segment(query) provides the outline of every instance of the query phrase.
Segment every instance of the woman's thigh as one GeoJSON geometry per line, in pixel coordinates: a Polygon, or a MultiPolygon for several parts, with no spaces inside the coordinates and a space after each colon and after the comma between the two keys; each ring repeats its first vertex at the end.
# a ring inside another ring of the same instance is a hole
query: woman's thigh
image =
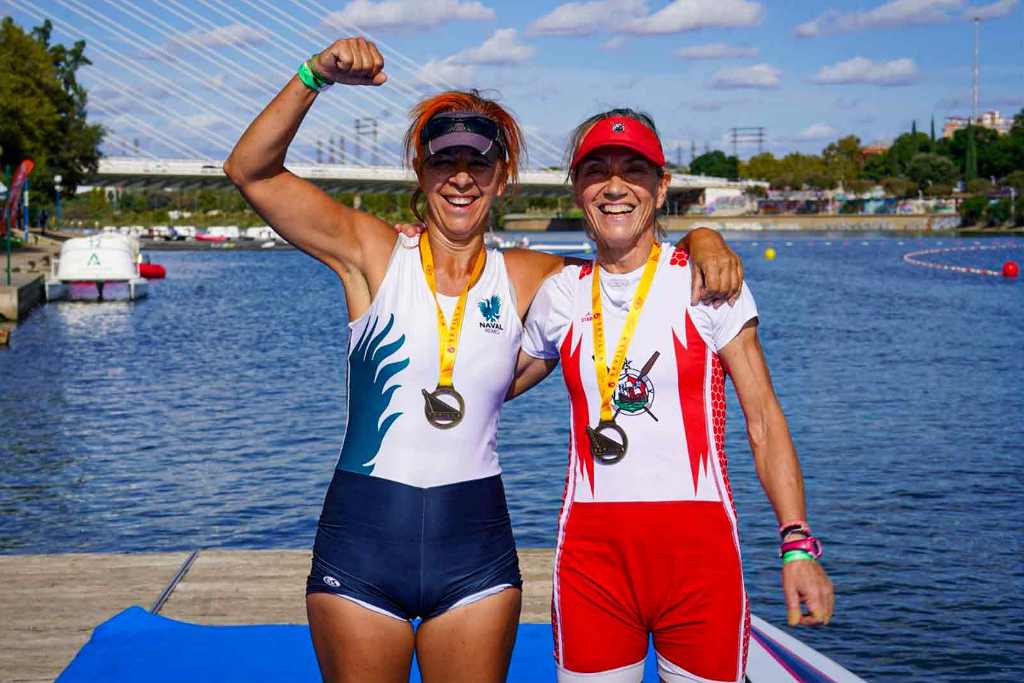
{"type": "Polygon", "coordinates": [[[408,622],[378,613],[342,597],[326,593],[307,594],[307,612],[314,647],[324,683],[407,683],[415,640],[411,626],[408,622]]]}
{"type": "Polygon", "coordinates": [[[443,614],[423,622],[416,633],[416,647],[417,659],[424,683],[503,683],[506,678],[519,620],[521,605],[521,591],[517,588],[508,588],[498,593],[469,604],[451,609],[443,614]]]}

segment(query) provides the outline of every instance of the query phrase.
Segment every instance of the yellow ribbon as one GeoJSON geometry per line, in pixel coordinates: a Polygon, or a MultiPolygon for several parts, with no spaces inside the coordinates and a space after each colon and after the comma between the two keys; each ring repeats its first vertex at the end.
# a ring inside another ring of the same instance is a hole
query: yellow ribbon
{"type": "Polygon", "coordinates": [[[438,386],[451,387],[455,362],[469,289],[481,274],[486,260],[486,250],[481,248],[470,276],[460,295],[453,313],[450,326],[446,322],[444,313],[437,299],[437,285],[433,258],[427,234],[423,233],[418,242],[425,276],[435,302],[437,321],[439,352],[439,363],[440,373],[438,386]]]}
{"type": "Polygon", "coordinates": [[[613,421],[612,401],[616,385],[624,364],[627,349],[635,331],[640,313],[650,289],[659,260],[661,251],[661,243],[655,242],[651,248],[638,286],[631,303],[616,349],[611,368],[606,365],[605,343],[599,278],[600,266],[595,263],[592,282],[592,315],[593,345],[598,388],[601,398],[601,409],[600,418],[603,423],[613,421]]]}

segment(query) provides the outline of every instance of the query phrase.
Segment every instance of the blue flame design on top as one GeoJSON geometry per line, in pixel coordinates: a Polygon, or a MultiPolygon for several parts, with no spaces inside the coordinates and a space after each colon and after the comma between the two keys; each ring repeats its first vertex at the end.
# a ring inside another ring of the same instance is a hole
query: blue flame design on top
{"type": "Polygon", "coordinates": [[[487,322],[496,322],[500,316],[501,304],[501,298],[497,295],[492,295],[491,297],[480,301],[478,305],[481,312],[487,322]]]}
{"type": "Polygon", "coordinates": [[[387,344],[381,344],[393,327],[394,317],[393,313],[382,330],[375,335],[379,317],[368,323],[349,355],[348,397],[349,419],[337,469],[368,475],[373,471],[375,458],[389,429],[402,413],[394,412],[381,419],[388,408],[393,394],[402,385],[396,384],[387,387],[388,382],[410,364],[408,358],[385,365],[381,364],[394,354],[405,344],[405,334],[387,344]]]}

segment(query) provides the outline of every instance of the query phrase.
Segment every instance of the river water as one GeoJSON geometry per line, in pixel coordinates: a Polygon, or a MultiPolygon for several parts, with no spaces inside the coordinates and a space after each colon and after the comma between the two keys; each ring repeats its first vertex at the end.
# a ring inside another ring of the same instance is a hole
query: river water
{"type": "MultiPolygon", "coordinates": [[[[825,563],[838,589],[836,619],[827,629],[798,631],[798,636],[870,680],[1014,681],[1024,678],[1024,511],[1021,446],[1024,441],[1024,286],[1021,282],[925,269],[902,263],[902,254],[917,249],[972,246],[974,239],[748,233],[731,235],[760,308],[762,342],[804,467],[811,522],[826,545],[825,563]],[[773,262],[762,257],[767,245],[779,253],[773,262]]],[[[32,311],[0,354],[0,554],[181,550],[200,548],[308,548],[344,433],[346,321],[341,288],[329,270],[298,252],[154,252],[169,274],[143,302],[53,303],[32,311]]],[[[521,546],[552,546],[564,475],[568,412],[557,372],[525,398],[509,404],[501,420],[500,445],[513,521],[521,546]]],[[[746,574],[754,612],[777,624],[784,623],[773,516],[753,472],[742,417],[730,388],[727,447],[741,524],[746,574]]],[[[1024,240],[1000,239],[995,250],[950,252],[927,257],[946,264],[997,267],[1006,258],[1024,258],[1024,240]]]]}

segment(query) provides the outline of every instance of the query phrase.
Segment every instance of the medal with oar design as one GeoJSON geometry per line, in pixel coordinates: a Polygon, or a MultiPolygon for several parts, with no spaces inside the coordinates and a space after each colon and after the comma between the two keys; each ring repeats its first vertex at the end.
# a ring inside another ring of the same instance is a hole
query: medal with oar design
{"type": "Polygon", "coordinates": [[[626,433],[616,422],[616,416],[611,407],[618,379],[622,372],[628,347],[635,332],[639,316],[651,286],[661,253],[661,245],[656,241],[651,248],[639,283],[631,303],[616,349],[611,367],[607,366],[600,285],[600,267],[595,264],[592,277],[592,323],[594,360],[597,378],[597,386],[601,397],[600,420],[596,427],[588,427],[588,434],[592,456],[603,464],[614,464],[623,459],[628,449],[628,439],[626,433]]]}
{"type": "Polygon", "coordinates": [[[444,313],[437,299],[436,277],[433,258],[427,234],[423,233],[420,238],[419,247],[425,276],[435,303],[437,322],[439,350],[439,378],[437,386],[433,391],[423,390],[425,416],[429,424],[439,429],[449,429],[460,423],[465,413],[465,401],[453,385],[453,372],[469,290],[481,274],[486,258],[486,250],[481,247],[470,276],[457,301],[450,324],[446,322],[444,313]]]}

